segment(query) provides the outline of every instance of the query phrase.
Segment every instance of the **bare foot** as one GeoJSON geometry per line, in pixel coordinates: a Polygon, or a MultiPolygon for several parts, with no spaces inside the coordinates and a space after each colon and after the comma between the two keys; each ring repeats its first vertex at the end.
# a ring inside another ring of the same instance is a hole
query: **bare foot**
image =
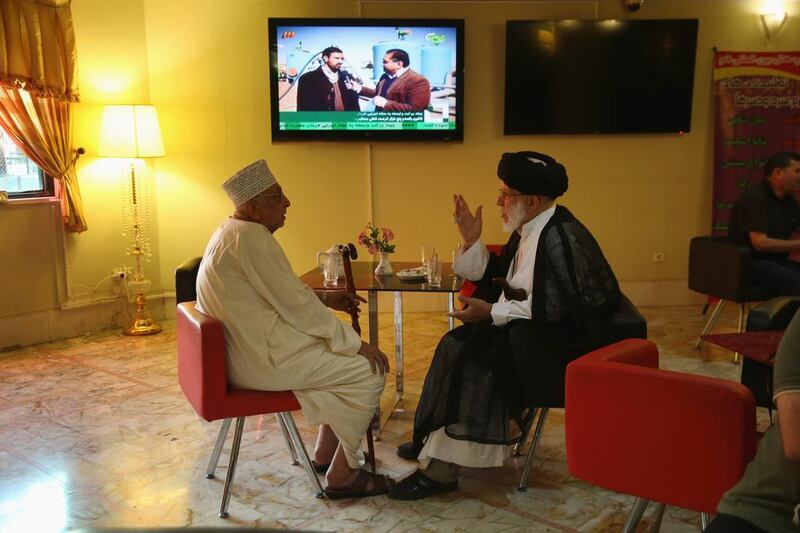
{"type": "Polygon", "coordinates": [[[314,452],[314,462],[321,465],[326,465],[331,463],[338,446],[339,442],[329,425],[325,424],[320,426],[314,452]]]}

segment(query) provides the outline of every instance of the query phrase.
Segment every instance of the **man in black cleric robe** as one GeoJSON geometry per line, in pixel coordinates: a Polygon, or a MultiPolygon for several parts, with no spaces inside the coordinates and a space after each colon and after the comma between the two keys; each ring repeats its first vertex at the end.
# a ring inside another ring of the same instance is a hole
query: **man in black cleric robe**
{"type": "Polygon", "coordinates": [[[554,203],[567,189],[568,179],[564,167],[550,156],[534,152],[504,153],[499,163],[500,193],[497,201],[506,231],[512,234],[499,255],[490,254],[481,240],[482,206],[472,213],[462,195],[454,195],[454,219],[464,242],[454,263],[454,271],[478,284],[474,297],[459,297],[465,308],[452,314],[465,324],[446,334],[437,347],[425,382],[415,417],[413,441],[400,446],[397,454],[408,459],[419,458],[421,468],[388,489],[390,498],[412,500],[458,489],[458,466],[477,467],[501,466],[511,444],[519,438],[523,411],[526,407],[556,405],[563,401],[565,369],[570,361],[604,344],[604,325],[618,307],[621,293],[614,274],[592,234],[564,207],[554,203]],[[502,282],[492,280],[497,277],[504,278],[505,289],[501,290],[502,282]]]}

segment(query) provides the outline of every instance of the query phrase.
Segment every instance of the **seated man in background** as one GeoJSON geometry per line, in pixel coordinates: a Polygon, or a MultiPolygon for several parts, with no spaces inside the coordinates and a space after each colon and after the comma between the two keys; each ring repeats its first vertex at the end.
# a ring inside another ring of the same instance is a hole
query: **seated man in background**
{"type": "Polygon", "coordinates": [[[459,297],[466,307],[452,315],[466,323],[445,335],[437,347],[424,385],[415,418],[413,441],[398,447],[398,455],[409,460],[418,457],[422,469],[389,488],[389,497],[411,500],[457,489],[458,467],[500,467],[508,453],[507,445],[519,439],[519,430],[509,431],[509,418],[520,427],[523,408],[563,401],[566,364],[603,343],[602,324],[618,307],[620,293],[617,280],[592,234],[564,207],[554,203],[567,189],[568,179],[564,167],[550,156],[534,152],[504,153],[497,168],[500,190],[497,202],[505,230],[512,235],[499,256],[490,254],[482,241],[482,206],[472,213],[462,195],[454,195],[454,220],[464,241],[453,266],[455,272],[478,283],[476,298],[459,297]],[[503,295],[493,281],[494,277],[506,277],[503,295]]]}
{"type": "Polygon", "coordinates": [[[705,531],[709,533],[797,533],[800,529],[798,514],[800,507],[800,311],[788,326],[775,357],[774,376],[774,398],[778,411],[777,422],[768,429],[760,442],[756,456],[748,466],[741,481],[725,494],[718,507],[719,514],[705,531]]]}
{"type": "Polygon", "coordinates": [[[385,493],[388,479],[360,469],[364,459],[360,451],[361,440],[375,412],[384,384],[388,363],[386,356],[375,347],[362,341],[353,329],[332,315],[326,306],[342,311],[357,305],[359,300],[343,291],[315,293],[294,274],[287,258],[273,234],[284,225],[289,201],[263,159],[245,168],[224,183],[223,187],[235,206],[234,214],[220,225],[211,238],[204,253],[197,281],[197,309],[221,321],[224,327],[228,357],[227,366],[230,385],[244,389],[265,390],[294,390],[308,424],[321,425],[315,455],[316,464],[328,464],[326,494],[330,497],[364,496],[385,493]]]}
{"type": "Polygon", "coordinates": [[[800,239],[791,239],[791,235],[800,228],[800,210],[795,195],[800,189],[800,154],[792,152],[779,152],[769,157],[764,166],[764,180],[748,188],[738,197],[731,214],[728,233],[729,238],[742,245],[749,246],[753,251],[753,284],[769,288],[777,295],[800,295],[800,263],[790,259],[789,254],[800,250],[800,239]]]}

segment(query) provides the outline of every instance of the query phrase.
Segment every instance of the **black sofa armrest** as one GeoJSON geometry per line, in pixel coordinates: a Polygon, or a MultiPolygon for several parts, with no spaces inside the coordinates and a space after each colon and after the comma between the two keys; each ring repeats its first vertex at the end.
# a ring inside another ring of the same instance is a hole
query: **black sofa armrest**
{"type": "Polygon", "coordinates": [[[782,330],[786,328],[800,306],[800,297],[782,296],[772,298],[755,306],[751,309],[747,319],[746,330],[751,331],[776,330],[782,330]]]}
{"type": "Polygon", "coordinates": [[[749,247],[740,245],[722,237],[701,236],[692,238],[690,242],[689,265],[689,288],[700,293],[727,300],[738,302],[748,301],[751,282],[752,253],[749,247]]]}

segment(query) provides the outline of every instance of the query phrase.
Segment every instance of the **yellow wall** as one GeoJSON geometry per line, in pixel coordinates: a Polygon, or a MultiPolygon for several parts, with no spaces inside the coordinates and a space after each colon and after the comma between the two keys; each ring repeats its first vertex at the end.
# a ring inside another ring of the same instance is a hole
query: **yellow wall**
{"type": "MultiPolygon", "coordinates": [[[[125,164],[123,160],[101,159],[96,156],[99,137],[102,104],[149,103],[150,96],[144,11],[141,0],[78,0],[71,3],[78,51],[80,103],[75,105],[74,132],[75,143],[88,151],[79,161],[77,166],[89,230],[77,235],[67,234],[67,255],[69,288],[73,297],[93,287],[104,277],[109,275],[112,267],[132,264],[131,258],[126,255],[127,241],[122,238],[122,216],[121,180],[125,175],[125,164]]],[[[156,288],[161,287],[158,253],[158,221],[153,219],[154,258],[145,267],[156,288]]],[[[100,290],[111,288],[108,284],[101,286],[100,290]]]]}
{"type": "MultiPolygon", "coordinates": [[[[94,286],[112,267],[130,262],[122,240],[118,172],[112,162],[95,157],[101,105],[108,103],[153,103],[158,107],[167,156],[150,162],[157,186],[154,209],[154,258],[147,268],[156,293],[173,290],[173,268],[186,258],[201,254],[212,229],[232,210],[219,185],[236,170],[258,157],[266,157],[293,202],[287,224],[277,235],[297,271],[305,271],[314,265],[314,252],[337,242],[352,240],[369,219],[396,230],[398,260],[418,260],[420,243],[430,243],[449,251],[459,240],[450,220],[452,192],[463,192],[473,205],[484,204],[486,241],[504,242],[494,206],[496,162],[502,151],[532,149],[549,153],[565,163],[572,183],[563,201],[594,231],[621,280],[685,285],[689,237],[709,231],[712,158],[711,48],[742,50],[796,50],[800,48],[800,1],[785,1],[790,18],[775,40],[767,42],[756,14],[764,0],[648,0],[636,14],[625,13],[619,1],[416,1],[374,2],[315,0],[73,0],[82,102],[75,107],[75,141],[89,150],[78,167],[90,231],[66,238],[68,279],[72,293],[94,286]],[[269,16],[361,17],[448,17],[466,19],[466,131],[464,143],[272,143],[269,132],[267,22],[269,16]],[[700,18],[691,134],[684,135],[550,136],[502,136],[505,19],[595,18],[700,18]],[[666,262],[652,263],[654,251],[664,252],[666,262]]],[[[10,271],[0,264],[0,277],[10,271]]]]}
{"type": "Polygon", "coordinates": [[[448,250],[458,241],[450,220],[451,194],[457,191],[486,208],[486,234],[489,241],[504,241],[493,205],[496,187],[495,168],[500,152],[531,148],[549,153],[566,163],[572,186],[563,200],[596,234],[621,280],[685,280],[689,237],[708,231],[711,182],[712,135],[711,48],[750,50],[797,50],[800,44],[799,2],[788,2],[790,17],[777,39],[767,44],[757,16],[761,1],[711,1],[650,0],[633,16],[624,11],[619,1],[443,2],[253,2],[232,0],[224,2],[146,0],[144,4],[151,94],[161,113],[168,156],[158,163],[161,277],[166,281],[177,262],[202,250],[206,237],[230,209],[218,185],[231,173],[256,157],[266,157],[294,202],[286,227],[278,235],[297,271],[313,267],[313,252],[335,241],[352,240],[367,219],[392,227],[398,237],[397,260],[416,260],[423,241],[448,250]],[[466,19],[466,134],[463,144],[270,143],[269,125],[266,20],[269,16],[358,16],[368,17],[462,17],[466,19]],[[685,135],[545,136],[506,137],[502,135],[504,60],[504,24],[506,19],[595,18],[648,18],[695,17],[700,19],[691,133],[685,135]],[[651,260],[654,251],[664,252],[667,261],[656,264],[651,260]],[[370,191],[374,200],[370,218],[370,191]]]}

